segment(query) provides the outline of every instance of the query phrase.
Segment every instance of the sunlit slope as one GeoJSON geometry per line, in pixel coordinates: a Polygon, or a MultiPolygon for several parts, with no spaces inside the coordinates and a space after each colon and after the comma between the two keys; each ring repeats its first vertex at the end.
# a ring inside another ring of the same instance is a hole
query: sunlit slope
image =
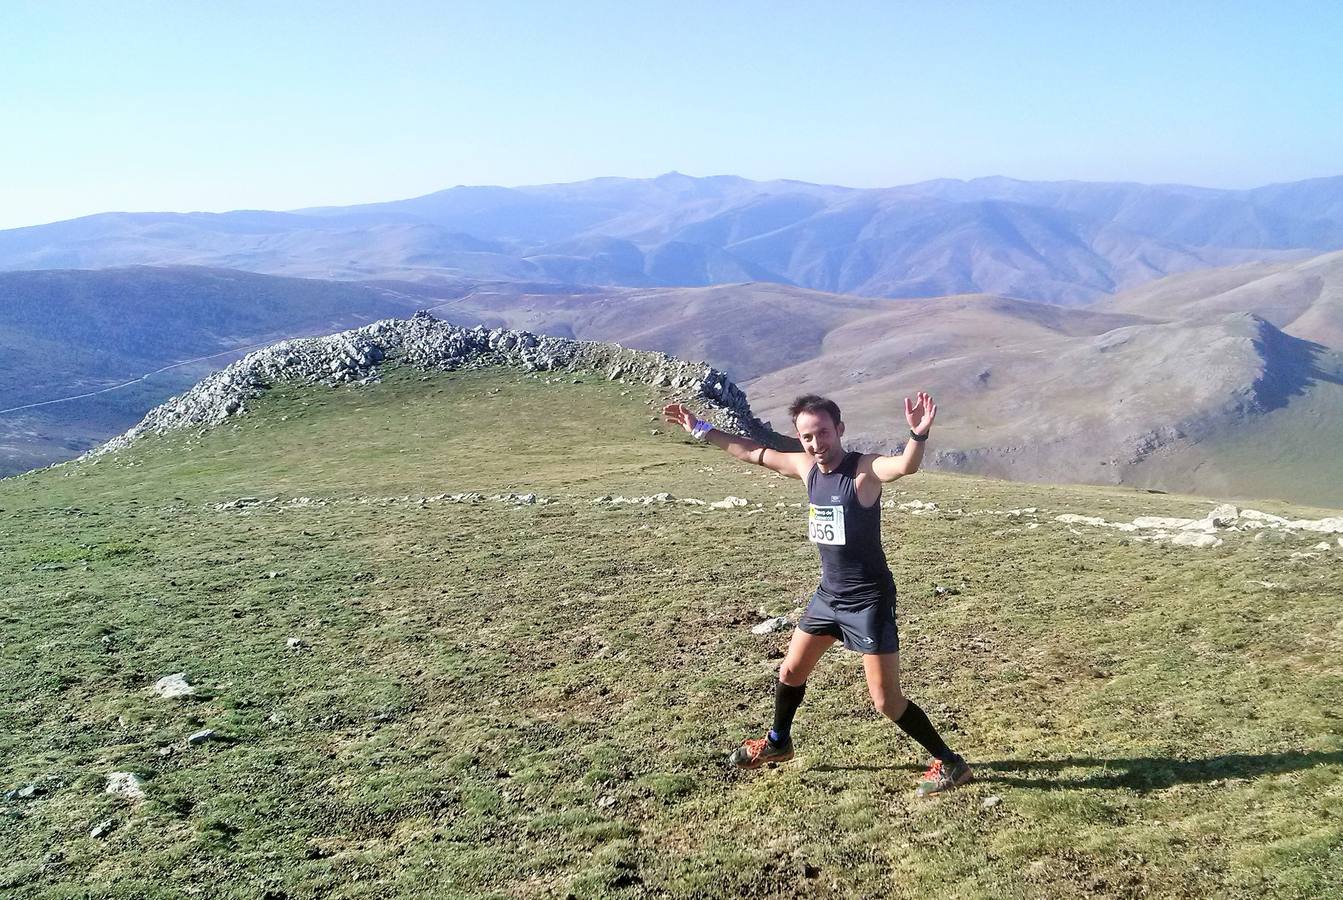
{"type": "MultiPolygon", "coordinates": [[[[765,727],[772,676],[788,634],[753,636],[749,627],[768,614],[791,615],[817,579],[801,523],[801,485],[763,474],[653,423],[654,390],[588,376],[391,370],[374,386],[276,389],[220,429],[147,438],[114,455],[0,482],[0,684],[0,789],[38,788],[0,801],[0,886],[8,897],[117,896],[580,896],[1327,896],[1343,889],[1343,745],[1334,716],[1343,703],[1340,548],[1311,551],[1323,536],[1237,533],[1207,551],[1138,542],[1128,532],[1056,521],[1057,514],[1203,516],[1209,501],[1116,489],[1047,487],[922,474],[888,487],[887,500],[936,502],[935,512],[885,509],[886,544],[899,585],[906,688],[977,765],[978,782],[936,802],[911,797],[922,755],[869,707],[855,655],[835,653],[820,664],[798,719],[798,761],[778,770],[738,776],[722,766],[730,746],[765,727]],[[139,803],[103,791],[111,772],[135,772],[146,794],[139,803]],[[177,671],[198,687],[194,698],[161,700],[150,686],[177,671]],[[721,510],[679,501],[731,495],[749,503],[721,510]],[[677,502],[592,502],[665,493],[677,502]],[[205,728],[215,736],[192,747],[186,737],[205,728]]],[[[1265,511],[1312,519],[1328,513],[1266,504],[1265,511]]]]}
{"type": "Polygon", "coordinates": [[[1256,263],[1171,276],[1116,296],[1105,298],[1096,305],[1096,309],[1147,316],[1164,320],[1249,312],[1261,316],[1288,334],[1332,348],[1343,349],[1343,252],[1334,252],[1292,263],[1256,263]]]}

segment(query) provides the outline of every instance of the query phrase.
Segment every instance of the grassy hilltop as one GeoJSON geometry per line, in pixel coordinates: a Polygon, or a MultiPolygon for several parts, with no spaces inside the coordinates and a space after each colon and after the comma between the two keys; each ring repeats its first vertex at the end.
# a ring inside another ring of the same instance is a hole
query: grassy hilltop
{"type": "MultiPolygon", "coordinates": [[[[885,510],[886,546],[899,584],[905,686],[977,767],[976,783],[942,799],[919,801],[911,793],[923,760],[916,746],[870,708],[857,657],[835,649],[819,666],[797,721],[798,761],[745,775],[725,769],[724,754],[769,721],[773,672],[789,635],[753,636],[749,627],[767,615],[793,615],[818,578],[815,551],[803,540],[800,485],[746,466],[650,421],[655,390],[588,377],[526,377],[502,369],[438,374],[391,368],[382,383],[354,389],[277,388],[230,426],[145,439],[120,454],[0,481],[0,791],[20,791],[0,802],[0,893],[7,897],[499,897],[592,896],[1321,897],[1343,893],[1343,547],[1312,551],[1320,536],[1228,534],[1223,545],[1203,550],[1135,541],[1131,533],[1055,521],[1055,515],[1202,517],[1211,502],[1118,489],[1051,487],[922,474],[887,487],[887,500],[936,502],[936,511],[885,510]],[[157,698],[153,683],[179,671],[198,689],[192,698],[157,698]],[[104,793],[110,772],[136,773],[144,800],[104,793]],[[726,510],[679,502],[733,495],[750,503],[726,510]],[[665,492],[678,502],[592,502],[665,492]]],[[[1328,513],[1264,504],[1263,511],[1313,519],[1328,513]]]]}

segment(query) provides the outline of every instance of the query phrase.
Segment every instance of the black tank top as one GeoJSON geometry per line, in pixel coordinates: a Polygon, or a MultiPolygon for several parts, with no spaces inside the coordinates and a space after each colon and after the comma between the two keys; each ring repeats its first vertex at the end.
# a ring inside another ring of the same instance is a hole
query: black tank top
{"type": "Polygon", "coordinates": [[[895,593],[895,584],[881,545],[880,502],[864,508],[859,501],[855,478],[862,454],[852,451],[847,453],[839,466],[830,473],[824,473],[814,464],[808,474],[807,483],[810,506],[808,520],[808,538],[817,544],[821,559],[822,577],[819,590],[829,600],[840,605],[863,604],[895,593]]]}

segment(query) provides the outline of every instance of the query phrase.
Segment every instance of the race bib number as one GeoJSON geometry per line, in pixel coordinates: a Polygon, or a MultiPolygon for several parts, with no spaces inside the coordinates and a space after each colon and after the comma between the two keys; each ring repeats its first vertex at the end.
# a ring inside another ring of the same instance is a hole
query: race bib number
{"type": "Polygon", "coordinates": [[[843,506],[823,506],[809,505],[808,524],[808,539],[814,543],[830,545],[845,545],[845,531],[843,506]]]}

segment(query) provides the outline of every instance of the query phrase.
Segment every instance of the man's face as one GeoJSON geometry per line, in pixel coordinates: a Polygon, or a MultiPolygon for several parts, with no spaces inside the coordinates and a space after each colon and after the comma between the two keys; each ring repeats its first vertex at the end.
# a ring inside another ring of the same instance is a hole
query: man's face
{"type": "Polygon", "coordinates": [[[828,468],[839,461],[843,451],[840,442],[844,429],[843,424],[836,425],[828,413],[804,411],[797,416],[795,423],[799,438],[805,450],[813,455],[823,467],[828,468]]]}

